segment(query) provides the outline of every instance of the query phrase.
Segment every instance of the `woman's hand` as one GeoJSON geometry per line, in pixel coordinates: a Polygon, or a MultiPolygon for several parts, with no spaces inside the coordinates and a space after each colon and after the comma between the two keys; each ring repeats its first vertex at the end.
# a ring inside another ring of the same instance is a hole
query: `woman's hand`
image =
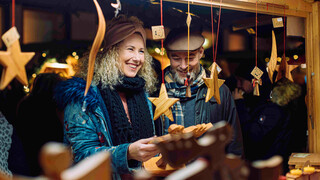
{"type": "Polygon", "coordinates": [[[235,89],[232,93],[232,95],[234,99],[234,100],[243,99],[245,98],[243,97],[244,91],[240,89],[236,88],[235,89]]]}
{"type": "Polygon", "coordinates": [[[147,144],[155,137],[150,137],[152,138],[142,139],[137,141],[129,145],[128,152],[128,160],[133,159],[143,162],[144,162],[155,156],[155,155],[159,153],[159,151],[155,144],[147,144]]]}

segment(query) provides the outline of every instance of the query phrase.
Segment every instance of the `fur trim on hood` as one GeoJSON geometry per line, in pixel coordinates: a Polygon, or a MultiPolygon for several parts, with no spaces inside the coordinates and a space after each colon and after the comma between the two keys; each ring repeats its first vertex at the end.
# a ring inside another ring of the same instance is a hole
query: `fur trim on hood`
{"type": "Polygon", "coordinates": [[[98,95],[92,87],[93,86],[90,87],[86,97],[84,97],[84,93],[86,84],[86,81],[81,78],[74,77],[66,81],[59,83],[55,89],[54,94],[54,98],[57,103],[59,108],[64,109],[68,104],[73,103],[79,103],[83,104],[84,100],[86,100],[86,110],[88,110],[92,111],[96,109],[98,105],[98,99],[97,95],[98,95]]]}
{"type": "Polygon", "coordinates": [[[285,78],[279,80],[276,84],[272,91],[271,96],[271,100],[272,102],[277,104],[280,106],[284,106],[286,105],[293,100],[297,98],[301,95],[301,88],[299,85],[292,82],[285,78]]]}

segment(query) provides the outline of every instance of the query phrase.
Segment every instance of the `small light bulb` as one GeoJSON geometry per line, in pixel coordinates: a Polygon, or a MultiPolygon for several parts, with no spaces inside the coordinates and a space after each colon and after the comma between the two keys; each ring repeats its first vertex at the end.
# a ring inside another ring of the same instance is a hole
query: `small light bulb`
{"type": "Polygon", "coordinates": [[[161,51],[159,48],[155,48],[155,52],[159,54],[161,51]]]}

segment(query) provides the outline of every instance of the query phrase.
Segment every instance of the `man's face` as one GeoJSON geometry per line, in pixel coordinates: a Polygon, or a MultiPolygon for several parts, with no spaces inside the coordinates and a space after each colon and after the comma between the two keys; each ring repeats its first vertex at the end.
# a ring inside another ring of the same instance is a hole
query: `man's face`
{"type": "MultiPolygon", "coordinates": [[[[175,81],[180,84],[184,84],[184,80],[187,78],[188,66],[188,53],[186,52],[168,52],[168,56],[170,60],[171,66],[171,71],[173,75],[175,81]]],[[[191,80],[195,80],[200,70],[200,58],[202,57],[204,50],[202,46],[200,49],[190,52],[189,53],[189,68],[191,80]]]]}

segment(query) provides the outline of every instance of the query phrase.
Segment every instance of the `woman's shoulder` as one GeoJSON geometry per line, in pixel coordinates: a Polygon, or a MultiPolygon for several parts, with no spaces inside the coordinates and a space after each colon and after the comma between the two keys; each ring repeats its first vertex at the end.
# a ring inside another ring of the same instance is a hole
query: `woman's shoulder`
{"type": "Polygon", "coordinates": [[[54,94],[54,98],[60,109],[64,109],[68,104],[75,103],[80,103],[82,104],[85,100],[87,108],[94,108],[97,106],[98,102],[98,97],[97,88],[95,85],[91,85],[87,94],[87,96],[84,96],[85,89],[86,85],[86,81],[81,78],[75,77],[72,78],[66,81],[59,83],[55,89],[54,94]]]}

